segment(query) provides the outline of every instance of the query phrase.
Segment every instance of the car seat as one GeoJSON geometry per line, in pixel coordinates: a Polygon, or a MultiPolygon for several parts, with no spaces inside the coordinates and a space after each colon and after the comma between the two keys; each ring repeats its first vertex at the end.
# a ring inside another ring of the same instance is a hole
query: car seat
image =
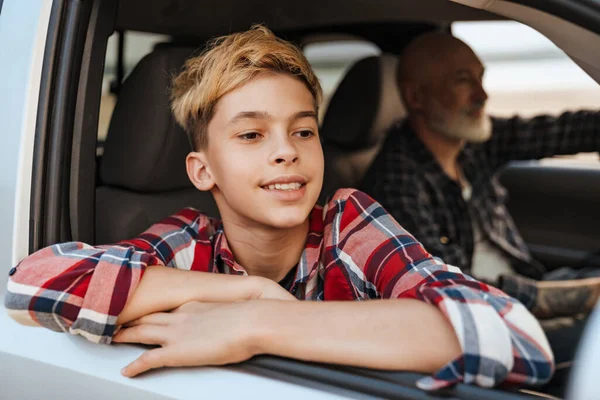
{"type": "Polygon", "coordinates": [[[390,53],[362,59],[352,66],[336,90],[329,104],[322,123],[321,134],[325,158],[325,172],[323,189],[320,198],[321,203],[339,188],[356,188],[379,151],[388,131],[394,123],[407,115],[397,86],[396,75],[399,59],[390,53]]]}
{"type": "Polygon", "coordinates": [[[169,88],[172,77],[178,73],[187,58],[194,53],[195,48],[181,47],[158,47],[140,61],[123,83],[110,123],[100,167],[100,182],[96,190],[96,242],[102,245],[137,236],[151,225],[187,206],[192,206],[212,216],[218,217],[218,211],[211,193],[198,191],[188,179],[184,161],[191,148],[187,136],[171,115],[169,103],[169,88]]]}

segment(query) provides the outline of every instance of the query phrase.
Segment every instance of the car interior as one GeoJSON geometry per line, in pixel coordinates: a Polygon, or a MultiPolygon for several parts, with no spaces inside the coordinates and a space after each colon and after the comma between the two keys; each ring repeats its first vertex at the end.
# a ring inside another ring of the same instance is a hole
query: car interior
{"type": "MultiPolygon", "coordinates": [[[[191,147],[184,132],[171,115],[169,105],[168,88],[172,77],[197,48],[160,45],[140,61],[121,86],[103,149],[103,155],[97,159],[100,164],[96,196],[95,242],[110,243],[133,237],[155,222],[187,206],[192,206],[212,216],[219,216],[211,192],[200,192],[192,186],[185,170],[185,158],[191,147]],[[145,110],[153,110],[148,115],[145,110]]],[[[362,59],[351,67],[334,94],[324,116],[321,133],[327,167],[321,196],[323,200],[339,188],[356,187],[379,149],[388,129],[405,114],[395,80],[398,57],[390,53],[381,56],[362,59]]]]}
{"type": "MultiPolygon", "coordinates": [[[[400,51],[415,35],[432,30],[451,31],[452,21],[503,19],[499,15],[443,0],[411,1],[345,1],[286,3],[273,0],[254,2],[223,0],[217,7],[196,1],[138,0],[110,0],[70,6],[59,0],[53,7],[51,21],[67,21],[48,46],[53,49],[45,60],[51,72],[42,85],[41,102],[48,105],[46,114],[39,116],[33,183],[31,252],[52,243],[76,240],[94,244],[107,244],[136,236],[152,224],[188,205],[217,217],[218,212],[211,194],[197,191],[187,179],[184,160],[191,147],[186,136],[170,114],[168,89],[171,80],[187,58],[198,52],[209,38],[248,28],[252,22],[263,22],[280,36],[303,46],[315,39],[360,37],[377,45],[383,54],[358,60],[347,72],[328,103],[320,128],[326,164],[324,185],[320,202],[341,187],[356,187],[379,150],[388,130],[406,116],[395,80],[400,51]],[[137,31],[165,34],[171,39],[154,47],[118,86],[118,95],[105,142],[97,142],[99,104],[107,40],[113,32],[137,31]],[[62,73],[79,77],[64,84],[55,82],[62,73]],[[62,38],[69,29],[78,33],[71,42],[62,38]]],[[[546,166],[536,162],[523,162],[508,166],[499,177],[510,194],[509,209],[536,258],[552,268],[586,260],[593,263],[600,237],[596,221],[600,220],[600,170],[546,166]]],[[[417,390],[413,384],[420,375],[318,365],[262,356],[248,363],[245,368],[287,379],[321,380],[329,385],[349,385],[354,390],[384,397],[434,398],[417,390]]],[[[460,385],[445,395],[451,398],[532,398],[533,393],[482,389],[460,385]]],[[[600,23],[593,26],[600,34],[600,23]]]]}

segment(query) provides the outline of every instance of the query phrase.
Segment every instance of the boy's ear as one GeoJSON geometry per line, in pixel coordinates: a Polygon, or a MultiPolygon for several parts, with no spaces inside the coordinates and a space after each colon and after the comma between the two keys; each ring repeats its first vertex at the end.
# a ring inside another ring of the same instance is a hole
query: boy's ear
{"type": "Polygon", "coordinates": [[[203,191],[209,191],[215,186],[215,182],[207,162],[206,156],[204,152],[190,152],[186,158],[186,166],[188,177],[195,187],[203,191]]]}

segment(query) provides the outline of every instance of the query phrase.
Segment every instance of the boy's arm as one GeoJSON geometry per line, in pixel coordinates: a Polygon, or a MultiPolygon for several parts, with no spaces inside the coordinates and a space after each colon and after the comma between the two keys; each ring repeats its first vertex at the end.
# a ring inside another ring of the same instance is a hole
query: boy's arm
{"type": "Polygon", "coordinates": [[[348,191],[340,196],[337,207],[343,211],[332,237],[339,242],[331,244],[338,248],[335,264],[341,269],[345,268],[359,275],[366,286],[375,287],[379,298],[420,300],[435,306],[442,312],[454,329],[462,350],[462,355],[439,371],[427,382],[420,382],[423,387],[435,388],[458,382],[473,383],[483,386],[493,386],[505,381],[513,383],[540,384],[549,380],[553,372],[553,356],[546,338],[538,322],[522,304],[499,290],[479,282],[464,274],[457,268],[446,264],[430,255],[416,239],[402,228],[378,203],[365,194],[357,191],[348,191]]]}
{"type": "Polygon", "coordinates": [[[325,251],[339,258],[326,261],[328,273],[341,268],[338,285],[352,284],[356,293],[376,292],[376,298],[391,299],[362,302],[314,302],[286,303],[264,300],[222,305],[186,304],[174,313],[160,313],[143,317],[117,335],[115,341],[160,344],[161,348],[148,351],[123,372],[127,377],[149,369],[162,366],[223,364],[245,360],[255,354],[268,353],[308,360],[338,363],[377,368],[438,372],[418,382],[423,389],[434,389],[461,382],[490,387],[505,382],[520,384],[539,384],[549,381],[553,371],[553,356],[539,324],[523,305],[499,291],[462,274],[458,269],[433,258],[375,202],[362,192],[346,192],[329,204],[341,211],[328,213],[334,220],[325,251]]]}
{"type": "Polygon", "coordinates": [[[331,363],[387,370],[399,370],[434,373],[461,354],[461,347],[451,324],[436,307],[421,301],[409,299],[359,302],[296,302],[292,304],[276,301],[251,302],[256,316],[250,336],[253,340],[255,351],[260,354],[270,354],[310,361],[331,363]]]}
{"type": "Polygon", "coordinates": [[[200,272],[193,272],[155,266],[147,266],[143,278],[118,316],[116,324],[122,325],[145,315],[162,311],[172,310],[184,304],[192,301],[213,302],[233,302],[242,300],[261,299],[296,300],[291,294],[269,279],[257,276],[242,276],[200,272]]]}
{"type": "MultiPolygon", "coordinates": [[[[273,293],[275,285],[263,280],[234,276],[220,276],[207,272],[203,273],[177,270],[190,268],[198,252],[194,251],[197,239],[202,243],[210,243],[207,236],[208,218],[191,209],[187,209],[153,226],[139,238],[114,245],[94,247],[76,242],[55,245],[42,249],[23,260],[14,270],[9,278],[5,302],[5,306],[12,317],[20,323],[31,325],[41,325],[56,331],[80,334],[93,342],[109,343],[117,325],[151,312],[169,310],[191,300],[215,301],[223,299],[225,292],[229,293],[229,300],[245,299],[273,293]],[[158,268],[166,265],[174,268],[158,268]],[[227,292],[224,287],[234,290],[227,292]]],[[[199,259],[197,264],[204,263],[209,270],[210,251],[205,261],[199,259]]]]}
{"type": "Polygon", "coordinates": [[[451,324],[436,307],[417,300],[403,299],[360,302],[288,302],[272,300],[259,300],[230,304],[211,304],[189,303],[172,313],[161,313],[145,316],[115,336],[115,342],[130,342],[163,345],[160,349],[150,350],[123,371],[125,376],[134,376],[149,369],[163,366],[218,365],[238,362],[259,354],[270,354],[307,361],[322,362],[389,370],[405,370],[432,373],[460,355],[461,349],[451,324]]]}

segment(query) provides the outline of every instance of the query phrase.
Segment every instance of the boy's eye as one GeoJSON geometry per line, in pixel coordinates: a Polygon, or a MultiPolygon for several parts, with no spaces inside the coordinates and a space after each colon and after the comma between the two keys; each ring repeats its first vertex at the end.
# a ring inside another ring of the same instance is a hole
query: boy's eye
{"type": "Polygon", "coordinates": [[[302,138],[309,138],[313,136],[314,134],[312,131],[308,130],[302,130],[304,131],[299,131],[294,134],[302,138]]]}
{"type": "Polygon", "coordinates": [[[238,136],[239,138],[250,141],[251,140],[255,140],[259,138],[260,136],[261,135],[257,132],[248,132],[238,136]]]}

